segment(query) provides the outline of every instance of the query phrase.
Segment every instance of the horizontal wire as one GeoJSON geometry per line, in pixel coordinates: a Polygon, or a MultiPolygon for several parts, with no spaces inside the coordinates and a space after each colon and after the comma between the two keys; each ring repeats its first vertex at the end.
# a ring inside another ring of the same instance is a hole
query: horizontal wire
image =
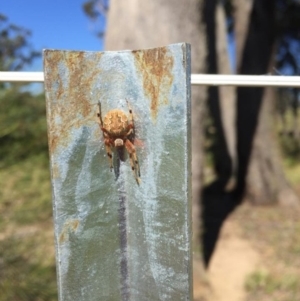
{"type": "MultiPolygon", "coordinates": [[[[300,87],[300,76],[266,75],[234,75],[212,74],[191,74],[191,84],[194,85],[221,86],[244,86],[261,87],[266,86],[289,87],[300,87]]],[[[0,72],[0,82],[44,82],[44,72],[0,72]]]]}

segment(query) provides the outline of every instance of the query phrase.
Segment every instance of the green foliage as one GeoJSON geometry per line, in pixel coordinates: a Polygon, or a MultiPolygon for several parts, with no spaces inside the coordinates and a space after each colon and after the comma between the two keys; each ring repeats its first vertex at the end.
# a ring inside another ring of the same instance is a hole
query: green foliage
{"type": "MultiPolygon", "coordinates": [[[[52,301],[57,300],[57,296],[52,218],[51,191],[50,187],[46,125],[45,106],[44,95],[33,95],[28,92],[22,92],[22,85],[14,85],[0,84],[0,217],[0,301],[52,301]]],[[[0,14],[0,70],[11,71],[21,70],[25,66],[33,61],[39,54],[35,52],[29,42],[30,31],[10,23],[6,17],[0,14]]]]}
{"type": "Polygon", "coordinates": [[[84,12],[90,20],[91,20],[96,24],[100,24],[99,28],[95,29],[95,33],[98,38],[101,39],[103,38],[105,32],[103,28],[104,28],[105,19],[108,11],[108,0],[88,0],[83,3],[82,7],[84,12]],[[101,22],[96,22],[99,21],[101,22]]]}
{"type": "Polygon", "coordinates": [[[108,0],[87,0],[87,1],[83,3],[83,9],[85,13],[89,18],[94,19],[95,19],[100,16],[104,16],[107,14],[108,8],[108,0]]]}
{"type": "Polygon", "coordinates": [[[14,89],[13,89],[3,91],[0,97],[0,142],[1,146],[0,151],[0,168],[8,166],[36,154],[47,153],[47,140],[46,127],[45,106],[44,95],[33,96],[28,92],[19,93],[14,89]]]}
{"type": "Polygon", "coordinates": [[[29,42],[29,39],[31,35],[30,31],[22,27],[9,23],[8,18],[0,13],[0,70],[13,71],[21,70],[24,66],[30,64],[36,57],[40,56],[40,53],[34,50],[32,46],[29,42]]]}
{"type": "MultiPolygon", "coordinates": [[[[9,237],[1,241],[0,254],[1,261],[0,266],[0,301],[53,301],[57,300],[57,293],[55,277],[56,274],[54,260],[50,263],[43,263],[39,260],[35,259],[41,255],[33,251],[37,243],[35,235],[26,238],[14,237],[9,237]]],[[[41,243],[37,247],[41,249],[41,243]]],[[[50,252],[44,249],[43,252],[50,252]]]]}
{"type": "Polygon", "coordinates": [[[300,141],[299,118],[299,112],[298,89],[292,88],[278,88],[277,91],[277,95],[275,109],[277,114],[276,123],[274,124],[275,128],[278,133],[278,140],[282,155],[283,155],[286,167],[289,168],[296,165],[300,162],[300,141]]]}
{"type": "Polygon", "coordinates": [[[45,104],[43,95],[34,96],[27,92],[20,92],[15,88],[0,91],[0,195],[0,297],[0,301],[37,301],[41,300],[50,301],[57,300],[56,275],[55,270],[51,196],[46,127],[45,104]]]}
{"type": "Polygon", "coordinates": [[[18,227],[28,225],[34,225],[40,222],[51,220],[52,216],[50,177],[48,164],[46,155],[44,154],[32,156],[29,159],[18,162],[14,165],[4,168],[0,170],[0,181],[1,185],[0,196],[0,214],[2,218],[0,220],[0,232],[5,231],[7,226],[18,227]]]}
{"type": "MultiPolygon", "coordinates": [[[[45,108],[44,95],[33,96],[30,92],[20,92],[22,85],[11,85],[9,89],[7,84],[0,84],[0,217],[0,301],[36,301],[40,300],[51,301],[57,300],[52,223],[50,224],[52,212],[49,175],[45,108]],[[45,251],[49,254],[45,258],[45,251]]],[[[29,40],[31,34],[28,30],[10,23],[7,17],[0,14],[0,70],[11,71],[16,71],[31,63],[40,54],[33,50],[29,40]]]]}
{"type": "Polygon", "coordinates": [[[280,138],[280,144],[283,154],[285,158],[288,158],[288,161],[292,164],[298,163],[300,159],[300,141],[296,138],[291,135],[281,135],[280,138]]]}

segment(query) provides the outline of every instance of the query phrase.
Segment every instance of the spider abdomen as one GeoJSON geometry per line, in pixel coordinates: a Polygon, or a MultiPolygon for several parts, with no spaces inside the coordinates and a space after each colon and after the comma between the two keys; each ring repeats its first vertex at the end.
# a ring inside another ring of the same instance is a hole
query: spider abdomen
{"type": "Polygon", "coordinates": [[[128,131],[128,117],[123,111],[116,109],[108,112],[105,116],[103,122],[103,126],[108,133],[113,136],[120,136],[125,135],[128,131]]]}

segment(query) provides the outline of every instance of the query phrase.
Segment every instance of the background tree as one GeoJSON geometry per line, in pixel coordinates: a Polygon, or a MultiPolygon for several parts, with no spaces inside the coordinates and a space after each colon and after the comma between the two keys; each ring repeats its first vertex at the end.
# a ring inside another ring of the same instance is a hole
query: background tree
{"type": "MultiPolygon", "coordinates": [[[[274,111],[275,97],[272,89],[238,87],[234,93],[220,94],[221,88],[210,87],[208,103],[216,132],[212,152],[214,156],[214,164],[217,177],[215,181],[205,188],[203,196],[203,220],[204,232],[203,236],[204,260],[208,264],[216,243],[223,222],[230,212],[246,198],[256,204],[282,203],[287,204],[298,204],[298,198],[286,180],[279,155],[278,142],[275,135],[272,117],[274,111]],[[234,111],[236,115],[235,125],[231,127],[225,124],[233,115],[234,111]],[[234,135],[234,139],[228,139],[229,135],[234,135]]],[[[278,9],[278,2],[271,0],[255,1],[226,1],[225,9],[227,15],[229,34],[235,34],[236,52],[235,64],[239,74],[267,74],[271,66],[275,66],[276,46],[281,45],[279,41],[285,36],[281,24],[286,24],[282,18],[289,17],[278,9]],[[281,16],[279,21],[276,16],[281,16]]],[[[204,8],[204,16],[206,22],[209,58],[208,71],[212,73],[222,73],[225,65],[221,61],[217,45],[222,41],[222,33],[218,30],[220,22],[224,23],[218,16],[219,2],[206,0],[204,8]]],[[[292,5],[295,12],[295,1],[288,3],[281,3],[287,12],[287,5],[292,5]]]]}
{"type": "MultiPolygon", "coordinates": [[[[237,138],[238,164],[239,166],[237,192],[240,198],[244,195],[254,203],[258,204],[275,203],[297,204],[298,199],[286,181],[281,164],[278,147],[278,143],[274,134],[271,115],[274,109],[275,99],[274,89],[250,88],[240,87],[237,91],[237,138]]],[[[242,39],[246,38],[244,46],[240,48],[241,53],[236,56],[241,58],[238,67],[239,74],[266,74],[276,67],[275,56],[283,34],[282,25],[282,16],[278,19],[281,14],[282,7],[279,6],[280,1],[268,0],[264,1],[253,1],[249,24],[247,31],[242,37],[236,35],[236,40],[242,39]]]]}
{"type": "Polygon", "coordinates": [[[107,15],[108,9],[108,5],[109,1],[107,0],[91,0],[84,2],[82,7],[84,12],[93,23],[95,25],[94,30],[95,33],[97,37],[101,39],[104,37],[105,33],[105,20],[107,15]]]}
{"type": "Polygon", "coordinates": [[[1,14],[0,15],[0,69],[3,71],[16,71],[21,70],[25,66],[32,63],[35,58],[41,55],[40,52],[35,51],[29,41],[29,39],[31,32],[26,29],[10,23],[9,22],[7,17],[1,14]]]}
{"type": "MultiPolygon", "coordinates": [[[[52,225],[51,190],[50,186],[45,107],[45,99],[43,94],[34,95],[26,90],[24,84],[13,84],[1,83],[0,88],[0,214],[0,301],[13,300],[31,301],[44,300],[52,301],[57,300],[57,294],[52,225]]],[[[11,71],[21,70],[26,66],[30,65],[39,54],[30,43],[30,34],[28,30],[10,23],[7,17],[0,15],[0,70],[11,71]]]]}
{"type": "MultiPolygon", "coordinates": [[[[0,87],[0,95],[1,99],[0,104],[0,142],[1,146],[0,151],[0,158],[5,158],[5,160],[1,160],[0,165],[2,167],[13,162],[31,155],[32,153],[47,152],[47,145],[45,115],[45,107],[43,103],[43,95],[35,96],[28,92],[22,92],[21,89],[25,84],[13,84],[8,85],[3,83],[0,87]]],[[[1,70],[10,71],[17,71],[32,63],[34,59],[41,55],[40,53],[34,50],[30,42],[30,31],[19,26],[10,23],[7,17],[0,15],[0,64],[1,70]]]]}
{"type": "MultiPolygon", "coordinates": [[[[298,75],[300,74],[300,63],[299,59],[300,45],[299,40],[300,34],[299,34],[300,7],[299,2],[291,0],[287,1],[279,1],[277,6],[281,9],[278,15],[278,28],[279,34],[278,49],[276,55],[276,67],[279,73],[279,74],[298,75]]],[[[276,110],[279,116],[282,128],[280,134],[280,140],[283,153],[290,158],[290,162],[296,163],[300,157],[300,140],[299,117],[299,88],[281,88],[278,93],[276,110]]]]}

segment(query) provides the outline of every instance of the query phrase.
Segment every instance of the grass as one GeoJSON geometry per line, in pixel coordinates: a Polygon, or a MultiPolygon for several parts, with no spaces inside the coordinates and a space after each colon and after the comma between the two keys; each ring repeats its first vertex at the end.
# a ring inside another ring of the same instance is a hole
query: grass
{"type": "Polygon", "coordinates": [[[287,178],[287,179],[292,186],[294,186],[296,191],[299,191],[299,188],[297,184],[300,183],[300,165],[297,161],[286,158],[283,162],[284,164],[285,174],[287,178]]]}
{"type": "Polygon", "coordinates": [[[1,215],[4,217],[0,223],[0,230],[2,230],[8,222],[12,225],[19,226],[34,223],[45,220],[50,219],[52,214],[51,209],[50,182],[49,173],[49,169],[47,161],[42,155],[37,155],[31,157],[26,160],[19,163],[0,170],[0,181],[2,189],[0,192],[1,205],[0,210],[1,215]]]}
{"type": "Polygon", "coordinates": [[[245,284],[247,291],[252,292],[255,296],[264,294],[269,297],[273,294],[276,299],[276,294],[280,293],[280,295],[287,295],[287,300],[292,299],[299,293],[300,285],[300,281],[299,277],[295,274],[278,274],[269,272],[266,270],[260,269],[250,274],[246,280],[245,284]]]}
{"type": "Polygon", "coordinates": [[[0,213],[2,218],[0,222],[0,301],[36,301],[43,300],[48,301],[57,300],[56,277],[55,271],[54,248],[52,217],[52,207],[51,203],[49,171],[46,154],[42,154],[29,157],[23,161],[0,170],[0,181],[2,189],[0,193],[0,213]]]}
{"type": "Polygon", "coordinates": [[[300,290],[300,209],[276,206],[261,207],[244,204],[233,214],[233,218],[238,221],[243,230],[245,236],[259,252],[261,259],[261,265],[252,273],[247,278],[245,282],[245,287],[247,291],[247,301],[254,301],[258,300],[263,301],[267,300],[294,301],[299,300],[300,290]]]}
{"type": "Polygon", "coordinates": [[[0,301],[31,301],[29,300],[37,301],[41,300],[48,301],[52,301],[57,300],[55,266],[54,261],[47,258],[46,263],[42,256],[41,252],[43,249],[43,256],[51,254],[52,260],[53,258],[53,252],[47,250],[50,247],[46,245],[46,241],[42,238],[41,233],[38,232],[31,235],[27,234],[23,237],[20,238],[19,235],[13,235],[8,237],[1,241],[0,257],[2,258],[1,268],[0,297],[0,301]]]}

